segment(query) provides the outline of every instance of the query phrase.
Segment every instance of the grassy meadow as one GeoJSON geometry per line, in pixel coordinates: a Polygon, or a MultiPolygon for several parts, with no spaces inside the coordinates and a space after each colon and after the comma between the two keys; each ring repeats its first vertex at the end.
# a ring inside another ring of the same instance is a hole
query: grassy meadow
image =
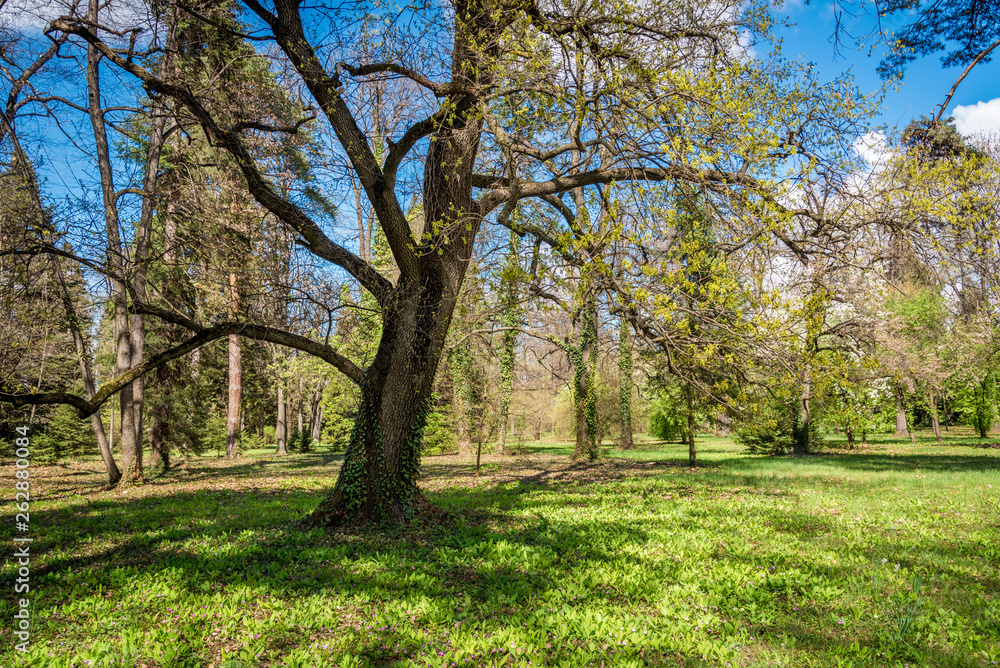
{"type": "MultiPolygon", "coordinates": [[[[610,450],[601,461],[572,464],[569,443],[527,442],[524,455],[486,458],[481,478],[470,462],[453,456],[425,457],[421,483],[429,498],[451,514],[450,522],[369,533],[304,531],[293,524],[312,509],[337,472],[341,455],[327,453],[281,456],[254,450],[233,463],[213,457],[185,457],[176,468],[138,488],[107,492],[99,461],[32,467],[31,650],[23,664],[49,668],[88,666],[230,668],[260,666],[332,667],[601,666],[832,666],[953,667],[1000,666],[1000,444],[959,437],[944,446],[885,437],[853,451],[837,449],[798,459],[746,455],[728,439],[698,438],[700,467],[686,467],[686,446],[645,442],[628,452],[610,450]]],[[[11,627],[16,559],[4,557],[0,666],[21,665],[11,627]]],[[[0,511],[7,526],[13,526],[15,509],[8,501],[0,511]]],[[[4,466],[7,496],[13,500],[13,466],[4,466]]]]}

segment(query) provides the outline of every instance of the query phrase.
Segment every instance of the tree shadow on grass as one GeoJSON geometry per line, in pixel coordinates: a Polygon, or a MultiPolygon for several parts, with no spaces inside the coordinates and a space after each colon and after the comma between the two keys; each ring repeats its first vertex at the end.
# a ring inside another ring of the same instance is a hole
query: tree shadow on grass
{"type": "Polygon", "coordinates": [[[776,461],[789,466],[817,466],[850,470],[882,472],[916,471],[920,470],[938,472],[983,472],[1000,470],[1000,456],[978,456],[947,454],[919,454],[897,455],[864,453],[850,454],[839,453],[835,454],[822,453],[801,457],[792,456],[776,458],[754,457],[739,457],[726,460],[722,467],[726,470],[739,471],[763,471],[776,461]]]}
{"type": "MultiPolygon", "coordinates": [[[[674,472],[654,492],[686,499],[721,493],[763,495],[771,490],[721,488],[726,475],[743,472],[738,458],[706,475],[677,470],[686,467],[611,461],[590,464],[531,460],[517,461],[468,487],[457,485],[427,493],[432,501],[453,510],[452,522],[395,530],[323,532],[297,530],[292,524],[315,505],[322,493],[296,487],[252,489],[260,467],[256,462],[215,467],[194,467],[183,491],[164,484],[151,485],[146,496],[124,499],[102,493],[38,513],[38,565],[32,573],[39,585],[40,639],[58,637],[61,624],[45,620],[45,610],[74,597],[73,586],[83,574],[115,598],[133,583],[173,582],[187,595],[246,587],[260,600],[245,601],[252,613],[266,595],[283,601],[288,610],[310,595],[347,596],[373,603],[357,606],[335,623],[374,626],[387,620],[386,606],[397,600],[425,601],[413,609],[412,628],[358,632],[357,650],[378,665],[394,660],[384,647],[395,645],[416,653],[425,643],[415,629],[445,629],[456,622],[483,629],[503,627],[505,615],[517,624],[553,601],[572,607],[585,604],[561,593],[568,583],[590,582],[583,595],[588,605],[656,618],[655,600],[629,599],[601,574],[611,563],[648,578],[671,577],[670,571],[652,567],[657,538],[644,520],[588,515],[586,494],[608,485],[622,486],[674,472]],[[544,512],[557,507],[581,512],[568,521],[555,521],[544,512]],[[188,489],[188,483],[242,485],[242,489],[188,489]],[[574,491],[563,498],[537,498],[537,492],[574,491]]],[[[810,621],[777,627],[761,623],[758,615],[728,606],[724,615],[736,625],[793,635],[800,646],[821,655],[848,650],[854,636],[820,630],[827,608],[818,607],[810,621]]],[[[839,529],[831,519],[785,509],[762,509],[769,527],[792,540],[820,540],[839,529]]],[[[316,461],[294,460],[275,467],[286,484],[333,473],[323,467],[336,463],[336,456],[316,455],[316,461]]],[[[907,568],[930,567],[969,558],[944,541],[931,541],[927,551],[903,563],[907,568]]],[[[425,479],[471,484],[475,468],[463,463],[438,462],[424,466],[425,479]]],[[[745,546],[714,557],[759,568],[774,563],[775,554],[745,546]]],[[[286,623],[278,619],[266,639],[277,652],[303,632],[292,630],[292,617],[286,623]]],[[[672,523],[671,531],[695,531],[707,518],[665,518],[659,523],[672,523]]],[[[957,567],[953,575],[968,592],[983,586],[996,592],[997,582],[977,582],[957,567]]],[[[853,572],[825,566],[813,568],[820,580],[837,583],[853,572]]],[[[973,665],[943,649],[934,649],[932,665],[973,665]]],[[[734,529],[715,528],[715,538],[739,546],[747,541],[734,529]]],[[[139,612],[155,602],[151,592],[148,601],[121,600],[139,612]]],[[[862,637],[876,649],[882,640],[862,637]]],[[[892,545],[889,534],[880,545],[892,545]]]]}

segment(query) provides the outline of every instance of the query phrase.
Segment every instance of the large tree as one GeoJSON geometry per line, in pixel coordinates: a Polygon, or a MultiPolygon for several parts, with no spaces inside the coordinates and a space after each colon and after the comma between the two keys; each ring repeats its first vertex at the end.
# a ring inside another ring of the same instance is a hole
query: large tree
{"type": "Polygon", "coordinates": [[[243,319],[204,323],[151,301],[134,300],[133,311],[157,316],[190,329],[193,336],[108,383],[90,399],[57,392],[41,395],[3,394],[7,402],[72,402],[82,416],[92,413],[114,391],[158,365],[232,333],[295,347],[325,359],[361,387],[357,422],[335,487],[313,516],[318,521],[405,520],[429,507],[416,485],[420,444],[439,358],[480,227],[488,219],[559,247],[564,241],[509,216],[520,199],[537,198],[559,209],[560,195],[598,184],[656,181],[687,181],[729,202],[760,226],[739,232],[751,240],[781,227],[790,217],[809,214],[780,207],[771,181],[814,169],[864,105],[843,82],[829,90],[818,89],[781,60],[755,61],[740,45],[747,31],[767,24],[759,9],[741,10],[739,4],[633,3],[586,4],[503,0],[459,0],[452,5],[405,9],[400,15],[372,12],[366,3],[307,8],[287,0],[277,0],[271,8],[246,0],[246,28],[219,27],[229,33],[246,29],[245,39],[274,41],[275,68],[287,68],[320,113],[319,123],[359,184],[390,249],[399,275],[391,278],[330,233],[296,198],[284,195],[250,148],[257,137],[274,132],[294,132],[310,119],[279,110],[268,116],[229,121],[207,88],[190,86],[180,74],[160,77],[128,43],[94,22],[68,16],[52,23],[51,33],[74,35],[156,94],[173,98],[196,119],[212,142],[232,155],[255,200],[297,235],[297,241],[317,258],[334,265],[370,294],[381,316],[381,336],[374,359],[365,368],[326,343],[243,319]],[[388,151],[376,152],[381,140],[361,131],[368,110],[357,107],[354,93],[368,81],[401,78],[422,88],[396,126],[384,129],[388,151]],[[358,63],[352,46],[359,30],[375,20],[385,36],[375,53],[358,63]],[[422,202],[422,229],[412,229],[401,198],[410,192],[422,202]]]}

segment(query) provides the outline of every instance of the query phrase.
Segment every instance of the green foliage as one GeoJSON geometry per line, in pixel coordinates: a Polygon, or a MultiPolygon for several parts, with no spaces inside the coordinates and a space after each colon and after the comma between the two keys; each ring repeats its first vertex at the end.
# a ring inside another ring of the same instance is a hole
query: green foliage
{"type": "Polygon", "coordinates": [[[32,455],[39,461],[57,463],[68,457],[76,458],[97,453],[97,443],[90,420],[80,420],[71,406],[59,405],[52,412],[49,420],[42,430],[36,432],[32,439],[32,455]]]}
{"type": "MultiPolygon", "coordinates": [[[[683,442],[685,440],[687,424],[686,405],[679,391],[661,390],[650,403],[650,434],[661,440],[670,441],[678,440],[683,442]]],[[[672,386],[670,389],[677,390],[672,386]]]]}
{"type": "Polygon", "coordinates": [[[454,452],[457,448],[457,440],[455,433],[454,421],[446,411],[438,409],[430,412],[427,418],[427,423],[423,433],[422,454],[440,454],[454,452]]]}
{"type": "Polygon", "coordinates": [[[355,385],[340,374],[334,374],[323,391],[323,415],[322,442],[336,450],[342,450],[346,448],[357,416],[357,406],[360,393],[355,385]]]}
{"type": "MultiPolygon", "coordinates": [[[[792,403],[772,399],[758,408],[757,413],[745,420],[735,432],[735,440],[751,454],[782,455],[789,453],[794,449],[799,420],[798,407],[792,403]]],[[[822,442],[822,436],[818,418],[810,421],[808,437],[810,445],[814,447],[822,442]]]]}
{"type": "Polygon", "coordinates": [[[203,450],[207,452],[224,453],[226,448],[227,434],[227,416],[219,412],[215,412],[207,416],[203,422],[198,434],[198,441],[202,446],[203,450]]]}
{"type": "Polygon", "coordinates": [[[974,382],[961,386],[957,389],[955,401],[953,405],[963,423],[972,428],[982,438],[987,438],[996,420],[997,413],[996,408],[998,396],[997,384],[991,372],[978,382],[974,382]]]}
{"type": "Polygon", "coordinates": [[[272,433],[269,437],[266,428],[263,437],[254,431],[245,431],[239,434],[238,438],[239,442],[239,450],[243,452],[260,449],[270,449],[274,441],[273,428],[272,433]]]}

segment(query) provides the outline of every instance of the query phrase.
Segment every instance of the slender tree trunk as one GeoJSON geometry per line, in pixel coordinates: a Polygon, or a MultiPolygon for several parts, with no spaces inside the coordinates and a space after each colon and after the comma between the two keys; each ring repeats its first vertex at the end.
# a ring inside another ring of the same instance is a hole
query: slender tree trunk
{"type": "Polygon", "coordinates": [[[800,397],[799,411],[796,437],[794,443],[793,450],[795,455],[801,455],[808,454],[810,450],[810,430],[811,414],[810,410],[811,392],[811,383],[808,375],[802,386],[800,397]]]}
{"type": "MultiPolygon", "coordinates": [[[[87,71],[89,113],[95,140],[95,151],[99,169],[108,243],[107,250],[107,263],[114,277],[126,276],[125,268],[126,264],[120,237],[116,193],[114,185],[100,91],[99,65],[101,57],[94,46],[88,46],[87,71]]],[[[143,477],[139,437],[136,428],[138,422],[133,396],[133,383],[120,390],[120,428],[124,479],[128,482],[139,482],[143,477]]],[[[114,315],[113,332],[116,354],[116,375],[126,374],[132,368],[132,335],[129,321],[127,288],[120,278],[111,278],[114,315]]],[[[88,19],[95,26],[98,22],[98,0],[89,0],[88,19]]]]}
{"type": "Polygon", "coordinates": [[[303,401],[303,380],[301,374],[297,374],[297,381],[296,407],[297,423],[297,430],[299,437],[299,443],[301,444],[304,428],[303,401]]]}
{"type": "MultiPolygon", "coordinates": [[[[84,382],[87,399],[92,399],[96,391],[89,359],[89,354],[80,330],[79,322],[76,315],[62,271],[62,267],[56,261],[55,270],[62,292],[64,308],[66,312],[68,327],[73,339],[84,382]]],[[[114,459],[112,449],[113,445],[109,443],[99,411],[91,414],[91,423],[109,479],[109,484],[112,488],[117,485],[121,478],[121,474],[114,459]]]]}
{"type": "Polygon", "coordinates": [[[286,403],[284,393],[284,381],[279,378],[277,389],[277,422],[276,426],[277,452],[278,455],[288,455],[286,444],[287,436],[286,409],[286,403]]]}
{"type": "Polygon", "coordinates": [[[241,371],[241,350],[238,335],[230,335],[228,342],[228,378],[229,382],[227,424],[226,458],[231,459],[239,456],[238,443],[238,436],[240,424],[241,398],[242,394],[241,371]]]}
{"type": "MultiPolygon", "coordinates": [[[[157,389],[158,398],[152,407],[152,416],[153,422],[150,435],[151,466],[162,465],[163,471],[168,470],[170,465],[170,444],[171,426],[174,420],[172,398],[174,384],[179,380],[173,362],[157,367],[153,381],[154,385],[157,389]]],[[[166,277],[163,288],[164,299],[170,304],[178,301],[182,276],[177,267],[177,221],[175,205],[169,200],[163,220],[164,228],[164,261],[166,277]]],[[[161,328],[162,336],[171,343],[177,340],[176,326],[164,323],[161,328]]]]}
{"type": "Polygon", "coordinates": [[[170,364],[164,364],[156,368],[154,382],[160,393],[159,400],[154,403],[152,407],[153,422],[150,435],[151,467],[162,465],[163,471],[167,471],[170,466],[169,441],[171,424],[174,418],[172,407],[172,387],[176,379],[170,364]]]}
{"type": "Polygon", "coordinates": [[[453,349],[451,357],[451,366],[453,386],[453,408],[455,416],[458,445],[458,455],[463,456],[468,456],[472,454],[471,426],[472,394],[469,375],[469,366],[471,362],[469,349],[464,345],[453,349]]]}
{"type": "Polygon", "coordinates": [[[928,387],[927,394],[927,404],[930,414],[932,431],[938,443],[942,442],[941,432],[940,427],[937,409],[937,403],[935,393],[928,387]]]}
{"type": "Polygon", "coordinates": [[[501,337],[499,401],[497,420],[498,430],[498,451],[503,454],[506,450],[506,445],[510,408],[513,388],[514,366],[516,359],[515,349],[516,339],[516,333],[512,331],[504,331],[501,337]]]}
{"type": "MultiPolygon", "coordinates": [[[[236,334],[230,334],[228,341],[228,401],[227,424],[226,459],[232,459],[239,456],[238,443],[238,434],[240,430],[241,420],[242,381],[241,349],[239,338],[236,334]]],[[[234,315],[238,312],[239,302],[236,274],[231,272],[229,276],[231,309],[234,315]]]]}
{"type": "Polygon", "coordinates": [[[521,324],[522,311],[519,304],[521,267],[518,259],[519,237],[513,232],[509,235],[508,248],[504,271],[501,277],[501,305],[500,320],[506,328],[501,334],[500,367],[500,383],[497,421],[498,429],[498,449],[501,454],[505,451],[516,359],[516,348],[518,333],[513,328],[521,324]]]}
{"type": "Polygon", "coordinates": [[[895,436],[900,437],[904,437],[911,436],[907,424],[907,414],[905,402],[905,393],[898,383],[894,388],[894,392],[896,400],[896,421],[895,436]]]}
{"type": "Polygon", "coordinates": [[[313,394],[310,413],[310,418],[309,437],[311,441],[319,442],[321,435],[322,405],[322,388],[313,394]]]}
{"type": "Polygon", "coordinates": [[[622,318],[619,323],[619,369],[621,433],[621,449],[631,449],[633,445],[632,404],[633,383],[632,374],[633,370],[631,342],[628,329],[628,323],[622,318]]]}
{"type": "Polygon", "coordinates": [[[689,382],[686,386],[687,420],[687,436],[689,451],[689,465],[693,467],[697,466],[696,448],[695,441],[695,423],[694,414],[693,391],[689,382]]]}
{"type": "Polygon", "coordinates": [[[597,333],[597,300],[588,295],[587,301],[582,310],[582,334],[575,364],[579,365],[575,370],[576,398],[576,443],[572,458],[594,460],[598,457],[596,395],[597,333]]]}
{"type": "Polygon", "coordinates": [[[320,398],[317,403],[316,416],[313,428],[312,440],[318,443],[322,441],[322,424],[324,413],[324,407],[320,398]]]}
{"type": "MultiPolygon", "coordinates": [[[[82,335],[79,320],[66,281],[62,264],[54,257],[52,266],[60,287],[63,305],[68,329],[73,339],[87,398],[92,399],[96,391],[89,359],[89,353],[82,335]]],[[[39,230],[46,230],[44,208],[35,171],[22,148],[17,136],[4,118],[4,128],[10,130],[9,135],[15,152],[15,156],[22,164],[27,176],[28,186],[35,208],[39,230]]],[[[109,479],[109,487],[115,487],[122,477],[113,456],[113,432],[110,443],[104,428],[100,410],[91,414],[91,424],[109,479]]],[[[35,406],[32,406],[31,422],[33,422],[35,406]]],[[[112,408],[112,423],[114,413],[112,408]]]]}
{"type": "Polygon", "coordinates": [[[723,409],[716,412],[716,417],[713,423],[713,429],[715,437],[728,437],[730,432],[729,426],[731,422],[729,417],[723,409]]]}

